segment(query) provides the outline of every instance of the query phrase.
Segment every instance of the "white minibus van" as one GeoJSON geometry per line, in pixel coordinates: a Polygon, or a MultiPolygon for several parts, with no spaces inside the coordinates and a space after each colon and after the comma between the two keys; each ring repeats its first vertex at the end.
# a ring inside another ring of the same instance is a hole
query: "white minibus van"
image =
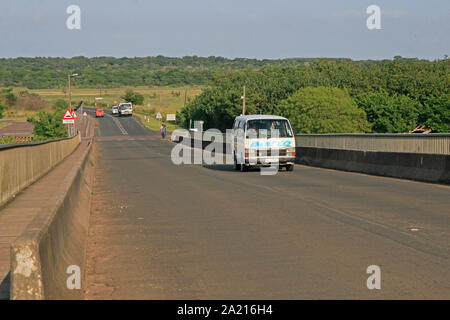
{"type": "Polygon", "coordinates": [[[234,166],[236,170],[246,171],[249,167],[256,166],[265,166],[278,164],[280,168],[284,167],[289,171],[293,171],[294,167],[296,153],[294,132],[288,119],[280,116],[270,115],[247,115],[235,117],[232,133],[233,135],[232,139],[234,146],[233,150],[234,166]]]}

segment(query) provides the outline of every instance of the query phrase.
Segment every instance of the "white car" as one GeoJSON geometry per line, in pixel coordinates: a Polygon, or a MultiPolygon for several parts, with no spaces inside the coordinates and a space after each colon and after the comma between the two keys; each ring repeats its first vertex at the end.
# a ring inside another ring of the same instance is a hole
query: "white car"
{"type": "Polygon", "coordinates": [[[112,114],[114,115],[118,115],[119,113],[119,107],[117,106],[113,106],[112,109],[112,114]]]}
{"type": "Polygon", "coordinates": [[[295,161],[296,153],[294,132],[288,119],[280,116],[270,115],[248,115],[236,117],[232,130],[233,136],[234,152],[233,150],[234,165],[236,170],[246,171],[249,167],[256,166],[266,166],[274,163],[278,163],[279,167],[285,167],[287,171],[293,171],[295,161]]]}

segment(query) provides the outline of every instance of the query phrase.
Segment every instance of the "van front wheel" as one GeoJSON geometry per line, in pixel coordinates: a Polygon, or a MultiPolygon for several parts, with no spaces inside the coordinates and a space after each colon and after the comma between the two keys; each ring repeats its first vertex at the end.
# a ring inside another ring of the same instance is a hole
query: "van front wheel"
{"type": "Polygon", "coordinates": [[[290,165],[286,165],[286,170],[289,171],[293,171],[294,169],[294,165],[292,164],[288,164],[290,165]]]}

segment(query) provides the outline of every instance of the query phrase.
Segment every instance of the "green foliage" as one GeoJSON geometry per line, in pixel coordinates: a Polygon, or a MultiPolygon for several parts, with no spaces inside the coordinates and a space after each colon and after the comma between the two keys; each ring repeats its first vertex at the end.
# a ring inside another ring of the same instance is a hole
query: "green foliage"
{"type": "Polygon", "coordinates": [[[207,85],[213,83],[215,75],[233,71],[255,71],[273,67],[298,69],[302,76],[297,79],[305,86],[330,86],[349,89],[351,95],[365,91],[385,89],[390,94],[398,93],[417,98],[438,94],[448,88],[449,76],[449,59],[433,61],[398,58],[393,60],[371,61],[353,61],[349,59],[328,59],[298,58],[270,60],[244,59],[228,59],[220,57],[194,57],[173,58],[158,56],[157,57],[129,58],[100,57],[94,58],[77,57],[69,58],[28,58],[0,59],[0,87],[26,87],[31,89],[44,88],[64,88],[67,84],[67,70],[71,70],[82,75],[74,80],[75,85],[82,87],[156,86],[207,85]]]}
{"type": "Polygon", "coordinates": [[[235,91],[225,91],[218,88],[212,88],[204,90],[204,92],[185,107],[177,116],[179,124],[187,128],[189,125],[189,119],[198,120],[205,120],[205,129],[210,128],[216,128],[223,131],[227,128],[230,128],[235,116],[239,115],[241,111],[241,103],[240,94],[235,91]]]}
{"type": "Polygon", "coordinates": [[[280,102],[278,110],[280,115],[287,117],[290,121],[294,129],[299,133],[359,133],[368,131],[369,127],[367,123],[364,111],[358,108],[347,92],[339,88],[325,87],[318,87],[316,88],[309,87],[302,88],[286,99],[280,102]]]}
{"type": "Polygon", "coordinates": [[[66,109],[68,108],[68,104],[63,100],[58,100],[55,104],[55,111],[52,113],[45,111],[40,111],[37,118],[32,117],[26,120],[34,124],[34,140],[44,140],[60,138],[67,137],[67,129],[62,123],[62,118],[66,109]]]}
{"type": "Polygon", "coordinates": [[[55,111],[59,112],[63,111],[64,113],[69,107],[69,103],[66,101],[62,99],[59,99],[55,102],[54,107],[55,111]]]}
{"type": "Polygon", "coordinates": [[[419,124],[425,125],[426,127],[431,129],[435,132],[450,132],[450,94],[442,94],[436,97],[431,97],[427,99],[424,103],[424,107],[420,110],[419,115],[419,124]]]}
{"type": "Polygon", "coordinates": [[[2,100],[5,105],[6,103],[6,106],[10,107],[14,106],[17,101],[17,97],[13,92],[13,88],[4,88],[6,89],[2,89],[0,99],[1,102],[2,100]]]}
{"type": "Polygon", "coordinates": [[[410,131],[417,127],[419,111],[421,107],[419,102],[404,95],[398,94],[391,96],[386,92],[375,92],[373,93],[365,93],[358,95],[355,99],[359,107],[365,110],[367,115],[367,119],[371,125],[372,131],[378,133],[405,133],[410,131]]]}
{"type": "Polygon", "coordinates": [[[258,72],[231,72],[215,76],[213,87],[205,90],[185,107],[177,117],[180,125],[188,127],[190,119],[205,121],[205,129],[210,128],[216,128],[220,130],[231,128],[234,118],[242,113],[242,102],[241,97],[243,93],[243,86],[246,85],[246,114],[255,114],[264,113],[271,114],[276,112],[277,105],[281,100],[286,98],[300,87],[301,83],[298,80],[298,69],[294,68],[266,68],[258,72]]]}
{"type": "Polygon", "coordinates": [[[130,89],[126,91],[125,94],[122,98],[123,99],[128,102],[132,102],[133,105],[143,105],[144,100],[144,96],[138,93],[136,93],[132,90],[130,89]]]}
{"type": "Polygon", "coordinates": [[[5,108],[5,105],[4,107],[1,103],[0,106],[0,119],[4,118],[3,117],[3,112],[5,108]]]}
{"type": "Polygon", "coordinates": [[[327,121],[327,113],[316,115],[324,118],[314,125],[301,122],[312,132],[344,130],[361,131],[390,132],[407,132],[415,128],[419,121],[419,114],[425,125],[432,127],[436,131],[446,130],[446,124],[448,105],[445,100],[449,93],[450,73],[450,60],[446,59],[442,60],[430,61],[397,57],[395,60],[371,61],[362,61],[318,59],[297,67],[265,67],[259,70],[234,71],[216,74],[211,88],[206,90],[189,103],[179,114],[179,124],[187,127],[190,120],[205,120],[205,128],[230,128],[234,117],[240,114],[242,109],[240,98],[244,84],[246,88],[246,106],[248,114],[276,114],[280,112],[279,104],[302,88],[317,87],[339,88],[345,90],[351,98],[366,112],[370,127],[363,124],[346,126],[359,121],[353,119],[341,127],[334,127],[329,123],[325,125],[327,121]],[[444,96],[441,100],[433,100],[433,97],[444,96]]]}

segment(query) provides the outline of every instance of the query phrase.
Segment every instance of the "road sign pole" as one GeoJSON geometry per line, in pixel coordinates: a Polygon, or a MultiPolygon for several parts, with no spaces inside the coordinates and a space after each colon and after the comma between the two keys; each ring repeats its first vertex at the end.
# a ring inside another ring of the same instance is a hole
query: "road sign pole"
{"type": "Polygon", "coordinates": [[[68,135],[71,136],[73,131],[73,127],[69,125],[75,125],[75,118],[71,112],[70,109],[67,109],[62,119],[63,124],[65,124],[67,125],[68,135]]]}
{"type": "Polygon", "coordinates": [[[157,120],[158,118],[159,124],[159,128],[161,128],[161,122],[162,116],[160,112],[158,112],[156,116],[157,120]]]}

